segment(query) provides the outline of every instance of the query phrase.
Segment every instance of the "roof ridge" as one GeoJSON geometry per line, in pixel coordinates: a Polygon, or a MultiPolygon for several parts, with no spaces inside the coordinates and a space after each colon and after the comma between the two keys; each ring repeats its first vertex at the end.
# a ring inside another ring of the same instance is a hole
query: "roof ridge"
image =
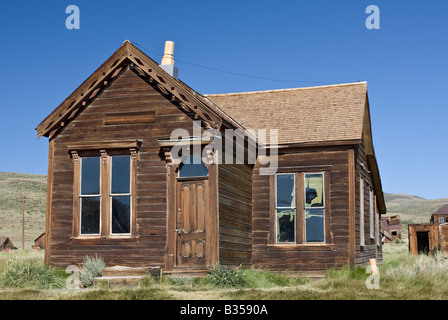
{"type": "Polygon", "coordinates": [[[254,94],[261,93],[280,92],[295,91],[302,90],[317,89],[331,87],[347,86],[356,85],[367,84],[367,81],[362,81],[360,82],[347,83],[337,84],[327,85],[308,87],[290,88],[280,89],[262,90],[256,91],[240,92],[226,93],[208,94],[204,94],[202,95],[206,97],[211,96],[220,96],[239,95],[254,94]]]}

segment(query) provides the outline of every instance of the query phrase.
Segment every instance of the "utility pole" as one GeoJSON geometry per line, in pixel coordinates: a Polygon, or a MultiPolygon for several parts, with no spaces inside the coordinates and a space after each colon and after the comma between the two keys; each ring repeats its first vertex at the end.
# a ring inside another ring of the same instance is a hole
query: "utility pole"
{"type": "Polygon", "coordinates": [[[25,250],[25,195],[26,194],[22,193],[22,250],[25,250]]]}

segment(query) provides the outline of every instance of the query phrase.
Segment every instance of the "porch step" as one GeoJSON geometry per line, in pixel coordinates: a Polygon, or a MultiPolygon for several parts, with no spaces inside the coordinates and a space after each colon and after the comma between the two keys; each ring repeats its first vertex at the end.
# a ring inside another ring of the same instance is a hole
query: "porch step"
{"type": "Polygon", "coordinates": [[[95,289],[101,286],[101,284],[105,284],[109,286],[134,286],[137,282],[143,278],[145,277],[143,276],[104,276],[95,278],[94,279],[93,285],[95,289]]]}
{"type": "Polygon", "coordinates": [[[98,287],[101,283],[105,283],[111,286],[119,285],[126,286],[133,286],[140,280],[149,274],[158,279],[160,278],[162,270],[161,267],[136,267],[116,266],[104,268],[101,277],[94,278],[94,287],[98,287]]]}
{"type": "Polygon", "coordinates": [[[169,275],[179,277],[204,277],[208,274],[208,269],[196,269],[184,268],[180,268],[178,269],[174,269],[170,271],[163,271],[163,275],[169,275]]]}

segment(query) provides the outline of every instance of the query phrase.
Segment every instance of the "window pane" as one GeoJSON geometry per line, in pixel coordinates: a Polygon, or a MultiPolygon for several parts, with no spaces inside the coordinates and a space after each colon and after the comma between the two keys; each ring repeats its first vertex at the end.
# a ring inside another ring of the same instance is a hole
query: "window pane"
{"type": "Polygon", "coordinates": [[[306,242],[325,242],[324,235],[324,209],[319,209],[311,208],[309,209],[305,209],[306,229],[306,242]]]}
{"type": "Polygon", "coordinates": [[[199,156],[190,156],[185,158],[184,158],[179,168],[179,177],[206,177],[208,174],[208,170],[204,163],[202,162],[202,158],[199,156]]]}
{"type": "Polygon", "coordinates": [[[277,210],[277,242],[295,242],[295,210],[277,210]]]}
{"type": "Polygon", "coordinates": [[[82,169],[81,176],[81,195],[87,195],[100,194],[100,157],[89,157],[87,158],[82,158],[82,162],[81,165],[82,169]]]}
{"type": "Polygon", "coordinates": [[[131,192],[130,191],[130,156],[112,156],[112,169],[111,194],[127,193],[131,192]]]}
{"type": "Polygon", "coordinates": [[[99,234],[100,218],[100,196],[96,197],[91,197],[81,198],[81,234],[99,234]]]}
{"type": "Polygon", "coordinates": [[[112,233],[116,234],[119,233],[130,233],[130,196],[112,196],[112,233]]]}
{"type": "Polygon", "coordinates": [[[277,198],[277,202],[276,207],[290,207],[295,208],[295,204],[294,181],[294,174],[278,174],[276,176],[277,198]]]}
{"type": "Polygon", "coordinates": [[[323,176],[321,172],[316,174],[305,174],[305,207],[324,207],[323,176]]]}

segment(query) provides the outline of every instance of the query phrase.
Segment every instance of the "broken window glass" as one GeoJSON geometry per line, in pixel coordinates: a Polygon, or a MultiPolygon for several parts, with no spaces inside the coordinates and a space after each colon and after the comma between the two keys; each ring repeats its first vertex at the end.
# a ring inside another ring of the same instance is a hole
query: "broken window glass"
{"type": "Polygon", "coordinates": [[[295,215],[296,211],[295,198],[295,174],[276,174],[276,208],[277,242],[295,242],[295,215]]]}
{"type": "Polygon", "coordinates": [[[277,242],[295,242],[295,210],[277,210],[277,242]]]}
{"type": "Polygon", "coordinates": [[[323,173],[309,173],[304,175],[305,185],[305,210],[306,242],[325,242],[324,217],[324,178],[323,173]]]}

